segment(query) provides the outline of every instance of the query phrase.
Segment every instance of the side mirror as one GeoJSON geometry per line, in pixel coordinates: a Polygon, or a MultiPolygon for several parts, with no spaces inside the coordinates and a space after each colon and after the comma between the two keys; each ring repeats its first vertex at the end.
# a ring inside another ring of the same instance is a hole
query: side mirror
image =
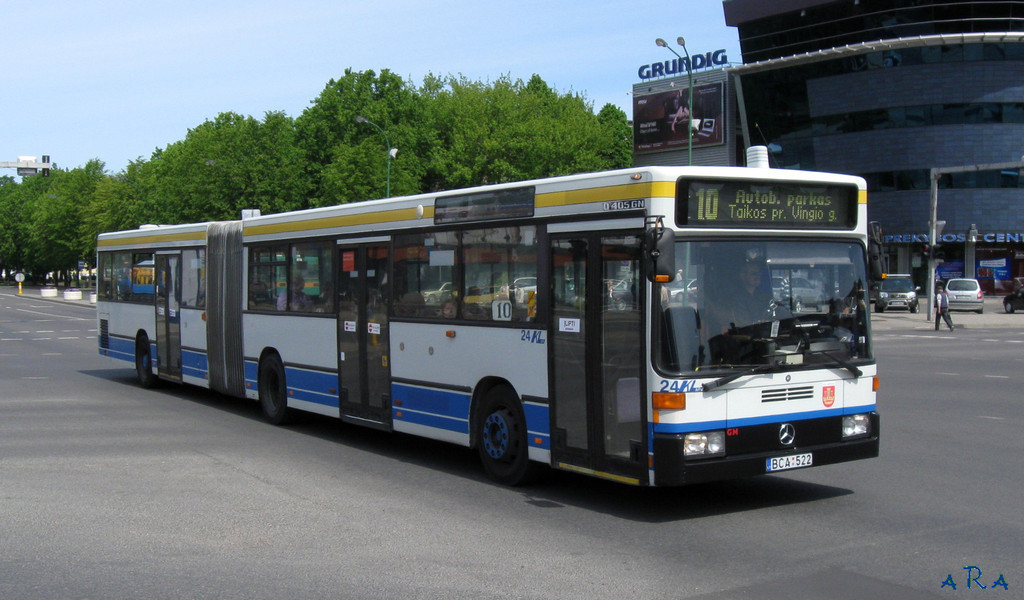
{"type": "Polygon", "coordinates": [[[663,216],[648,217],[645,224],[644,247],[644,253],[647,278],[652,282],[664,283],[671,282],[675,276],[675,258],[674,253],[675,247],[674,232],[663,225],[663,216]]]}

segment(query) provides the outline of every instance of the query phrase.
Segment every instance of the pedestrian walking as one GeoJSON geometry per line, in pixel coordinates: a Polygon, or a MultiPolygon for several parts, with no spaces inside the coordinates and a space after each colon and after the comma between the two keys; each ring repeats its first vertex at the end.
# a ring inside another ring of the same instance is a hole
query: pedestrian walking
{"type": "Polygon", "coordinates": [[[955,330],[949,312],[949,302],[948,293],[946,292],[943,284],[939,283],[937,286],[937,290],[935,298],[935,317],[934,326],[936,331],[939,331],[940,317],[944,320],[950,331],[955,330]]]}

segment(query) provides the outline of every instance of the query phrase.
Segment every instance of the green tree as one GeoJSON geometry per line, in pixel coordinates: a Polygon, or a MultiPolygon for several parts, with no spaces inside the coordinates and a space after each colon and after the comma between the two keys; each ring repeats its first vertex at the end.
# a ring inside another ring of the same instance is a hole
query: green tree
{"type": "Polygon", "coordinates": [[[34,177],[32,183],[39,187],[33,195],[27,242],[29,252],[28,265],[35,273],[56,272],[68,272],[77,267],[78,260],[93,261],[90,255],[92,246],[83,234],[84,226],[84,207],[88,204],[98,184],[104,177],[104,163],[97,159],[92,159],[83,167],[67,171],[51,171],[51,178],[34,177]]]}
{"type": "Polygon", "coordinates": [[[597,115],[598,121],[603,130],[602,134],[604,139],[600,153],[604,161],[602,169],[618,169],[632,166],[633,141],[632,137],[633,133],[625,112],[613,104],[607,103],[597,115]]]}
{"type": "Polygon", "coordinates": [[[167,224],[238,218],[241,209],[256,208],[266,214],[384,197],[388,184],[388,148],[399,150],[390,164],[391,195],[404,195],[626,167],[631,163],[631,132],[624,112],[608,104],[596,115],[583,94],[557,92],[537,74],[525,82],[504,75],[493,82],[472,81],[462,76],[427,76],[418,88],[387,70],[358,72],[347,69],[339,79],[332,79],[302,115],[293,119],[280,112],[267,112],[262,120],[227,112],[188,131],[184,139],[155,150],[148,159],[138,159],[117,175],[108,175],[98,158],[73,171],[52,170],[50,178],[32,177],[17,183],[10,177],[0,177],[0,268],[38,273],[71,269],[79,258],[92,262],[98,232],[135,228],[144,223],[167,224]],[[355,121],[358,115],[370,120],[376,126],[355,121]]]}
{"type": "Polygon", "coordinates": [[[330,80],[321,93],[296,121],[298,144],[305,156],[307,173],[311,186],[312,206],[324,206],[383,197],[385,193],[388,168],[388,144],[399,151],[391,162],[390,177],[392,195],[406,195],[421,192],[421,178],[429,152],[430,133],[423,128],[423,105],[413,86],[386,69],[378,75],[372,70],[357,72],[347,69],[341,78],[330,80]],[[387,145],[380,131],[371,124],[356,122],[357,115],[366,118],[382,130],[387,137],[387,145]]]}
{"type": "Polygon", "coordinates": [[[303,175],[302,155],[296,147],[294,121],[282,113],[267,113],[263,122],[233,113],[223,113],[189,131],[185,138],[154,154],[139,172],[139,190],[145,194],[146,215],[160,223],[176,223],[239,218],[241,209],[259,209],[266,214],[305,208],[308,186],[303,175]]]}
{"type": "Polygon", "coordinates": [[[503,76],[491,85],[450,76],[446,79],[427,77],[420,92],[429,98],[429,125],[437,137],[427,179],[430,189],[447,189],[523,180],[629,166],[618,152],[608,152],[627,127],[623,113],[620,129],[612,125],[615,114],[607,110],[602,117],[595,116],[589,103],[580,95],[571,93],[561,94],[549,87],[537,74],[526,83],[503,76]]]}
{"type": "Polygon", "coordinates": [[[8,272],[25,269],[27,261],[26,255],[29,226],[27,219],[29,214],[28,197],[28,191],[25,185],[19,185],[12,177],[4,176],[0,178],[0,267],[8,272]]]}

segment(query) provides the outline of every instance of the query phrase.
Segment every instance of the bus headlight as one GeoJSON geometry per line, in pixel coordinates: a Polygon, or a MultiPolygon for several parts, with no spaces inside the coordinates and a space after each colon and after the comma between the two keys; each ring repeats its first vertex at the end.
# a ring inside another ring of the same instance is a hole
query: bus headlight
{"type": "Polygon", "coordinates": [[[725,454],[725,436],[724,431],[713,431],[711,432],[691,433],[686,435],[684,441],[684,455],[688,457],[704,457],[721,456],[725,454]]]}
{"type": "Polygon", "coordinates": [[[868,435],[871,431],[869,414],[857,414],[855,415],[847,415],[842,418],[842,438],[847,439],[868,435]]]}

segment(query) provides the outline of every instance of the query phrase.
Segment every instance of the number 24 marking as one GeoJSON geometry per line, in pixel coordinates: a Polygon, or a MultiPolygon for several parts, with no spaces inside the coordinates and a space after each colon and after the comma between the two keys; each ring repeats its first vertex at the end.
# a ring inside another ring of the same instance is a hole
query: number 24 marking
{"type": "Polygon", "coordinates": [[[536,344],[545,344],[544,333],[542,330],[525,330],[521,330],[521,341],[536,344]]]}

